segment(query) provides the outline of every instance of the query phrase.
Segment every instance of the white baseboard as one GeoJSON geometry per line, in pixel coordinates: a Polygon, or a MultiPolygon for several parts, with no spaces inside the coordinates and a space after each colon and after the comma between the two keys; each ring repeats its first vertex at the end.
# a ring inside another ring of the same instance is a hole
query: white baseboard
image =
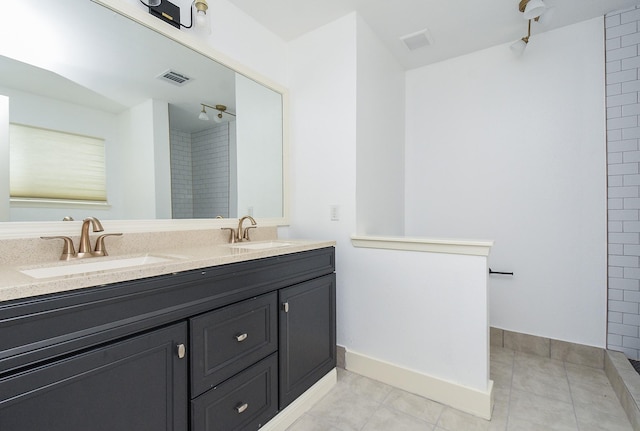
{"type": "Polygon", "coordinates": [[[321,379],[272,419],[259,429],[262,431],[284,431],[313,406],[333,388],[337,381],[337,370],[334,368],[321,379]]]}
{"type": "Polygon", "coordinates": [[[393,386],[398,388],[449,406],[454,408],[488,420],[490,419],[493,405],[493,381],[489,380],[488,391],[484,392],[443,380],[360,354],[346,350],[346,369],[353,372],[393,386]]]}

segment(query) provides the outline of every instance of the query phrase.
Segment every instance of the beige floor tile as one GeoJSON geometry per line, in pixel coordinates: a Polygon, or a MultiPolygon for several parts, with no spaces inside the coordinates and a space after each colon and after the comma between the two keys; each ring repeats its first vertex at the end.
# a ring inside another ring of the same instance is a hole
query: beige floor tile
{"type": "Polygon", "coordinates": [[[492,364],[497,362],[507,364],[513,364],[514,356],[514,351],[512,350],[501,347],[491,346],[490,351],[490,360],[492,364]]]}
{"type": "Polygon", "coordinates": [[[569,403],[571,403],[571,393],[567,376],[563,362],[547,358],[534,357],[526,354],[517,353],[515,358],[512,385],[512,389],[539,395],[546,398],[550,398],[569,403]]]}
{"type": "Polygon", "coordinates": [[[286,431],[341,431],[340,429],[333,426],[327,423],[320,418],[311,416],[306,414],[300,418],[292,425],[286,431]]]}
{"type": "Polygon", "coordinates": [[[508,424],[507,431],[549,431],[558,429],[562,430],[566,430],[577,431],[578,429],[577,427],[563,428],[553,428],[547,425],[543,425],[536,423],[530,421],[526,419],[514,418],[510,418],[508,424]]]}
{"type": "Polygon", "coordinates": [[[494,388],[510,389],[511,387],[513,375],[513,364],[495,363],[491,363],[490,368],[490,379],[494,381],[494,388]]]}
{"type": "Polygon", "coordinates": [[[436,402],[398,389],[393,389],[384,401],[384,405],[399,412],[405,413],[432,424],[436,424],[445,407],[441,404],[436,402]]]}
{"type": "Polygon", "coordinates": [[[367,423],[361,431],[389,431],[393,430],[404,431],[432,431],[435,425],[418,419],[413,416],[394,410],[382,406],[367,423]]]}
{"type": "Polygon", "coordinates": [[[514,353],[506,349],[492,348],[491,378],[494,382],[494,408],[491,422],[348,371],[338,369],[338,382],[331,392],[286,431],[459,431],[629,431],[633,430],[604,370],[518,352],[514,353]]]}
{"type": "Polygon", "coordinates": [[[383,402],[384,400],[394,388],[392,386],[352,373],[346,372],[342,382],[347,385],[350,391],[357,395],[362,396],[379,403],[383,402]]]}
{"type": "Polygon", "coordinates": [[[537,355],[543,357],[550,357],[550,340],[545,338],[519,333],[504,330],[503,335],[503,347],[519,352],[525,352],[537,355]]]}
{"type": "Polygon", "coordinates": [[[588,406],[576,407],[576,415],[580,431],[599,431],[603,430],[612,431],[634,431],[622,408],[616,415],[614,412],[608,413],[602,411],[598,409],[590,408],[588,406]]]}
{"type": "Polygon", "coordinates": [[[366,397],[354,393],[343,388],[340,388],[336,391],[332,391],[313,407],[307,414],[321,419],[326,423],[343,431],[360,431],[367,421],[380,408],[380,404],[366,397]]]}
{"type": "Polygon", "coordinates": [[[514,357],[514,373],[524,369],[533,369],[542,373],[544,373],[550,376],[566,378],[567,374],[565,369],[565,365],[562,361],[521,352],[515,352],[514,357]]]}
{"type": "Polygon", "coordinates": [[[508,404],[510,399],[511,389],[509,388],[494,387],[493,395],[494,397],[494,403],[498,404],[499,403],[508,404]]]}
{"type": "Polygon", "coordinates": [[[600,423],[619,424],[613,429],[626,429],[630,426],[625,412],[603,370],[566,364],[575,412],[581,428],[597,429],[600,423]]]}
{"type": "Polygon", "coordinates": [[[556,340],[550,340],[550,357],[564,361],[567,363],[577,364],[602,369],[604,365],[604,349],[556,340]]]}
{"type": "Polygon", "coordinates": [[[447,407],[443,412],[437,424],[438,428],[448,431],[504,431],[506,428],[506,420],[496,415],[489,421],[485,420],[463,412],[447,407]]]}
{"type": "Polygon", "coordinates": [[[578,415],[579,409],[595,411],[611,415],[619,415],[626,416],[622,406],[610,385],[606,385],[596,386],[588,384],[573,384],[571,387],[572,399],[578,415]]]}
{"type": "Polygon", "coordinates": [[[504,330],[492,327],[490,329],[490,345],[493,349],[494,346],[499,347],[503,347],[503,331],[504,330]]]}
{"type": "Polygon", "coordinates": [[[544,397],[534,394],[513,389],[511,396],[508,422],[509,424],[509,431],[523,427],[527,423],[531,424],[532,429],[546,429],[538,427],[546,427],[547,430],[563,430],[574,431],[578,429],[575,415],[572,403],[570,403],[544,397]]]}
{"type": "Polygon", "coordinates": [[[603,369],[598,369],[587,366],[584,366],[567,363],[566,362],[565,367],[570,385],[576,384],[585,385],[593,385],[594,387],[601,386],[611,386],[608,378],[603,369]]]}

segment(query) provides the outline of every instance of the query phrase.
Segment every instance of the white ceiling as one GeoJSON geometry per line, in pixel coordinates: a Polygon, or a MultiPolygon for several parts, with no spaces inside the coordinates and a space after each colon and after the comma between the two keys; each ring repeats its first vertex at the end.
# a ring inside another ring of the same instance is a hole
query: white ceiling
{"type": "MultiPolygon", "coordinates": [[[[518,0],[300,0],[229,0],[235,5],[287,42],[353,11],[357,11],[403,66],[407,69],[415,68],[490,47],[514,41],[526,35],[527,25],[518,9],[518,0]],[[400,41],[400,37],[420,31],[427,28],[434,43],[429,46],[410,52],[406,46],[400,41]]],[[[624,9],[640,4],[640,0],[545,0],[549,8],[553,8],[550,22],[544,25],[536,23],[532,24],[532,38],[530,43],[534,43],[535,34],[600,16],[613,11],[624,9]]]]}

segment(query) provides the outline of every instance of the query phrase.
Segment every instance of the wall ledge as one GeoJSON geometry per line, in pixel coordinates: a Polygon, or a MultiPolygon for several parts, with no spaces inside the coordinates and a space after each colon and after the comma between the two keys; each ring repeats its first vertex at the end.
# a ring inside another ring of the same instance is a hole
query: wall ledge
{"type": "Polygon", "coordinates": [[[490,240],[465,240],[443,239],[408,237],[391,237],[358,235],[351,235],[352,246],[362,248],[372,248],[394,250],[414,251],[440,253],[481,256],[488,256],[492,247],[494,242],[490,240]]]}

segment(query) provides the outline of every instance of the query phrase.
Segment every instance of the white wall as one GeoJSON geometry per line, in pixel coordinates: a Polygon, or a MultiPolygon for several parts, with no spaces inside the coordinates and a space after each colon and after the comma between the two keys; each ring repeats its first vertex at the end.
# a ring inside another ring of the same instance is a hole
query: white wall
{"type": "Polygon", "coordinates": [[[493,270],[515,271],[515,277],[490,277],[492,326],[530,334],[601,347],[605,347],[606,327],[606,176],[603,19],[599,18],[550,32],[533,35],[523,58],[512,57],[507,44],[407,72],[406,229],[408,235],[425,236],[489,238],[496,241],[489,260],[493,270]]]}
{"type": "Polygon", "coordinates": [[[124,167],[119,173],[123,186],[121,192],[124,207],[127,208],[127,219],[150,219],[161,218],[171,211],[170,187],[169,140],[169,134],[168,107],[166,102],[148,100],[118,115],[122,133],[120,137],[124,145],[121,155],[124,167]],[[157,164],[165,165],[160,168],[157,164]]]}
{"type": "Polygon", "coordinates": [[[356,176],[356,41],[355,14],[351,14],[291,42],[289,47],[291,60],[289,73],[290,91],[290,128],[291,140],[290,159],[291,227],[288,233],[291,237],[336,239],[338,243],[338,286],[348,264],[344,252],[350,247],[349,238],[355,230],[356,176]],[[340,221],[331,221],[329,207],[334,204],[340,205],[340,221]]]}
{"type": "Polygon", "coordinates": [[[170,142],[169,125],[169,110],[168,103],[164,101],[152,100],[152,107],[153,129],[152,127],[153,141],[154,185],[155,189],[155,214],[154,218],[163,219],[171,219],[172,215],[171,194],[170,142]]]}
{"type": "MultiPolygon", "coordinates": [[[[0,196],[9,196],[10,192],[9,161],[9,97],[0,94],[0,196]]],[[[6,221],[10,220],[10,214],[9,199],[0,199],[0,221],[6,221]]]]}
{"type": "Polygon", "coordinates": [[[236,74],[236,126],[237,140],[242,143],[237,148],[237,214],[266,218],[283,217],[283,144],[283,130],[282,95],[271,90],[239,74],[236,74]]]}
{"type": "Polygon", "coordinates": [[[357,27],[357,167],[357,190],[356,194],[357,234],[404,235],[404,153],[405,75],[403,69],[391,54],[379,41],[363,19],[358,16],[357,27]]]}
{"type": "MultiPolygon", "coordinates": [[[[279,229],[282,237],[326,239],[336,239],[337,309],[337,342],[351,351],[374,360],[483,392],[487,391],[488,371],[487,291],[481,288],[486,281],[485,258],[413,252],[361,249],[351,246],[350,236],[356,232],[356,203],[360,190],[360,150],[366,157],[396,151],[402,154],[402,146],[390,141],[399,128],[392,121],[385,125],[378,124],[380,118],[368,104],[380,102],[370,92],[376,88],[396,101],[403,98],[397,78],[397,66],[390,56],[384,55],[357,15],[353,12],[290,43],[291,147],[291,227],[279,229]],[[329,206],[340,205],[340,221],[331,221],[329,206]],[[369,133],[368,126],[376,133],[369,133]]],[[[392,157],[394,166],[385,178],[395,184],[390,191],[403,182],[391,173],[399,173],[396,157],[392,157]]],[[[378,211],[388,211],[382,201],[374,207],[378,211]]],[[[371,202],[364,202],[368,209],[374,208],[371,202]]]]}

